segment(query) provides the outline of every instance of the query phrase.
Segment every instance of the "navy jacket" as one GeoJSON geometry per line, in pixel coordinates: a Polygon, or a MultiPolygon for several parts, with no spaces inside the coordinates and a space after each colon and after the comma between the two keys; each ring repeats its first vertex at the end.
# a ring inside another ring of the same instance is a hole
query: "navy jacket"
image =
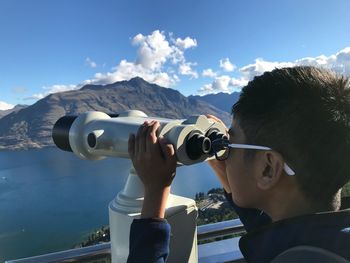
{"type": "MultiPolygon", "coordinates": [[[[237,206],[232,202],[231,195],[226,194],[227,198],[239,216],[248,233],[241,238],[239,244],[241,252],[248,263],[260,263],[269,262],[282,252],[294,246],[305,245],[314,246],[326,249],[342,256],[350,260],[350,209],[334,212],[319,213],[292,218],[272,223],[270,218],[265,214],[258,210],[241,208],[237,206]]],[[[140,262],[159,263],[165,262],[169,252],[170,230],[170,226],[165,220],[153,219],[137,219],[132,222],[130,237],[130,251],[128,263],[140,262]]]]}
{"type": "Polygon", "coordinates": [[[260,263],[269,262],[287,249],[293,247],[303,245],[319,247],[330,251],[350,260],[350,209],[341,211],[312,214],[293,218],[279,221],[249,232],[241,238],[239,243],[240,249],[247,262],[258,262],[260,263]]]}
{"type": "Polygon", "coordinates": [[[130,263],[161,263],[165,262],[169,254],[169,250],[170,236],[171,228],[169,223],[164,219],[134,219],[132,223],[130,231],[129,254],[127,262],[130,263]]]}

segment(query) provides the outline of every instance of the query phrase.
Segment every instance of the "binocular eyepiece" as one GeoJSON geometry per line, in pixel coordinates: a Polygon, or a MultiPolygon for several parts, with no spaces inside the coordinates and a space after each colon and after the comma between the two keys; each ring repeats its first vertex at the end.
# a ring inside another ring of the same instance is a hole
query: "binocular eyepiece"
{"type": "Polygon", "coordinates": [[[52,135],[53,140],[56,146],[62,150],[73,152],[80,157],[84,159],[97,160],[109,156],[129,158],[128,151],[128,138],[130,133],[136,133],[140,125],[147,120],[158,120],[161,124],[157,135],[165,137],[168,141],[174,145],[177,157],[179,163],[187,165],[203,161],[213,156],[215,153],[212,146],[212,141],[219,139],[227,139],[225,132],[225,127],[221,124],[208,119],[203,115],[193,116],[186,120],[178,120],[159,118],[150,118],[141,111],[129,111],[118,115],[110,115],[100,112],[88,112],[78,116],[63,116],[56,122],[53,128],[52,135]]]}
{"type": "Polygon", "coordinates": [[[208,154],[211,150],[211,142],[209,138],[201,134],[201,133],[196,132],[194,133],[189,135],[189,136],[186,142],[186,151],[188,156],[191,160],[195,160],[199,158],[204,154],[208,154]]]}

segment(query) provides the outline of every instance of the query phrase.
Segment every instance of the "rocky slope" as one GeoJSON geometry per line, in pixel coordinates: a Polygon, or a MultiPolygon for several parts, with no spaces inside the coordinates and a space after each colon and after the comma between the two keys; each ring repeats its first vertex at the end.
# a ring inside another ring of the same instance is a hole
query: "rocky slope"
{"type": "Polygon", "coordinates": [[[198,99],[206,102],[210,104],[223,111],[230,112],[232,107],[234,103],[238,100],[240,93],[236,92],[230,94],[224,93],[212,94],[201,96],[189,96],[189,98],[198,99]]]}

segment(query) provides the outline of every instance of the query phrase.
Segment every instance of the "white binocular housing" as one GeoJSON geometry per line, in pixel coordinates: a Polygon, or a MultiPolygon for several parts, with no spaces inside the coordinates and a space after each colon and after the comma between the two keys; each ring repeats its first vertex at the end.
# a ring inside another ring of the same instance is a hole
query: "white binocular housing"
{"type": "Polygon", "coordinates": [[[203,161],[213,156],[212,141],[219,139],[227,139],[224,125],[209,119],[205,115],[192,116],[187,119],[178,120],[153,117],[149,117],[141,111],[132,110],[116,115],[109,115],[103,112],[93,111],[87,112],[78,116],[65,116],[59,119],[55,124],[52,133],[53,140],[57,147],[66,151],[72,151],[82,159],[97,160],[102,159],[108,156],[116,157],[129,158],[128,149],[128,139],[130,133],[136,134],[139,127],[146,121],[156,120],[160,122],[160,126],[157,136],[163,136],[169,143],[173,144],[179,164],[189,165],[203,161]]]}

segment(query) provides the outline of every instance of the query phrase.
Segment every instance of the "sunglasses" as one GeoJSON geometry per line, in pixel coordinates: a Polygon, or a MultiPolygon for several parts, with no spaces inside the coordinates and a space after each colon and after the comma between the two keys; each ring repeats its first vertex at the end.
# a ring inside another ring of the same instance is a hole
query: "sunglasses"
{"type": "MultiPolygon", "coordinates": [[[[212,141],[212,150],[215,155],[215,158],[220,161],[224,161],[225,160],[229,157],[231,148],[244,149],[259,150],[272,151],[274,150],[268,147],[256,145],[242,144],[230,144],[228,139],[217,139],[212,141]],[[222,154],[221,151],[225,151],[222,154]]],[[[295,175],[295,172],[290,168],[288,164],[284,163],[284,170],[287,174],[287,175],[291,176],[295,175]]]]}

